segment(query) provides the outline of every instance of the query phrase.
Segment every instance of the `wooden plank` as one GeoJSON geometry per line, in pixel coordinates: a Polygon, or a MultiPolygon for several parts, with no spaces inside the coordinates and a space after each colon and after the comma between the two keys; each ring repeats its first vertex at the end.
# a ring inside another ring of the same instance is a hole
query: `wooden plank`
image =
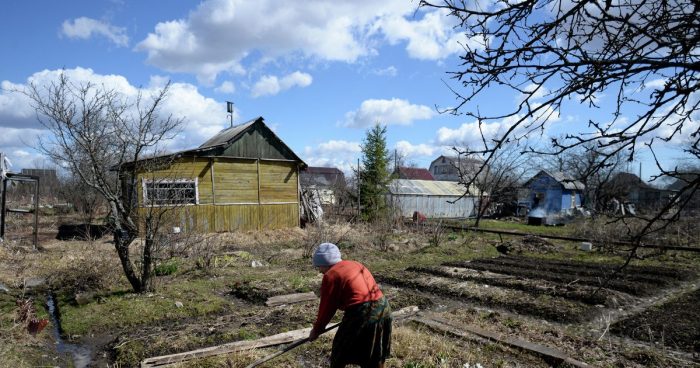
{"type": "Polygon", "coordinates": [[[268,298],[265,304],[268,306],[276,306],[284,304],[290,304],[308,301],[315,300],[317,299],[316,295],[312,292],[308,292],[306,293],[299,293],[283,295],[275,296],[268,298]]]}
{"type": "Polygon", "coordinates": [[[180,363],[195,359],[253,349],[278,345],[292,342],[299,339],[307,337],[311,331],[311,327],[282,333],[255,340],[238,341],[221,345],[196,350],[182,353],[156,357],[146,359],[141,362],[141,367],[157,367],[171,364],[180,363]]]}
{"type": "Polygon", "coordinates": [[[6,212],[11,213],[23,213],[27,214],[36,212],[32,209],[16,209],[8,208],[7,207],[6,212]]]}
{"type": "MultiPolygon", "coordinates": [[[[204,348],[186,352],[168,355],[149,358],[144,360],[140,363],[141,368],[158,367],[174,364],[183,363],[195,359],[212,356],[232,353],[240,351],[279,345],[289,343],[308,337],[311,327],[302,329],[291,331],[270,336],[255,340],[238,341],[216,346],[204,348]]],[[[417,306],[409,306],[392,313],[392,318],[396,321],[404,320],[412,316],[419,311],[417,306]]],[[[335,331],[331,331],[327,334],[332,335],[335,331]]],[[[329,324],[326,328],[333,325],[329,324]]]]}
{"type": "Polygon", "coordinates": [[[260,202],[293,202],[298,200],[298,190],[296,166],[292,163],[275,161],[260,161],[260,202]]]}
{"type": "Polygon", "coordinates": [[[516,338],[505,336],[470,325],[466,325],[451,321],[432,315],[428,315],[413,318],[412,320],[438,330],[451,334],[455,336],[468,338],[473,335],[502,344],[539,355],[543,357],[557,360],[581,368],[593,368],[589,364],[576,360],[570,357],[564,352],[553,348],[516,338]]]}

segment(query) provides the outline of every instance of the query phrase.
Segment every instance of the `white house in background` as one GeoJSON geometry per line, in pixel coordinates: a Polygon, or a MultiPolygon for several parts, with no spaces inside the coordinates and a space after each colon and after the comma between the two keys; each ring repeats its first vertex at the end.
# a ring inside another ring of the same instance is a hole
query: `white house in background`
{"type": "Polygon", "coordinates": [[[483,161],[477,158],[461,156],[448,156],[442,155],[431,162],[429,169],[430,174],[438,181],[452,181],[456,182],[460,181],[460,167],[463,174],[476,172],[483,163],[483,161]]]}

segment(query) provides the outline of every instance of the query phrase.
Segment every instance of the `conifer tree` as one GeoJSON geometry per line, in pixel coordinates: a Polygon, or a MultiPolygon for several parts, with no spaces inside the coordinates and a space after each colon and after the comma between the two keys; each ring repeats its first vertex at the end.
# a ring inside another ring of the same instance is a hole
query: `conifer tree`
{"type": "Polygon", "coordinates": [[[386,146],[386,126],[381,126],[378,122],[375,126],[367,131],[362,147],[362,164],[363,168],[360,174],[360,200],[362,208],[361,212],[363,219],[370,221],[374,221],[387,213],[387,209],[385,197],[386,189],[389,179],[389,156],[386,146]]]}

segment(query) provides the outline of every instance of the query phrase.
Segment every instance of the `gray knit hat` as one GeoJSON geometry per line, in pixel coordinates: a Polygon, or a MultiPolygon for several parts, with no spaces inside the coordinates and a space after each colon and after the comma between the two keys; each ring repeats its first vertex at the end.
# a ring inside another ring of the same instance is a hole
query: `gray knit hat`
{"type": "Polygon", "coordinates": [[[318,247],[314,253],[312,258],[312,262],[313,266],[317,267],[324,266],[331,266],[341,261],[341,255],[340,251],[336,245],[331,243],[321,243],[318,247]]]}

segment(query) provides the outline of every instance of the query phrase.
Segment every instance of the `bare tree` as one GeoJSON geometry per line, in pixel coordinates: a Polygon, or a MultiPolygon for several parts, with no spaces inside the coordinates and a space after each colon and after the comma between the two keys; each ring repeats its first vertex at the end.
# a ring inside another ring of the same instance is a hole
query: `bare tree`
{"type": "Polygon", "coordinates": [[[40,141],[37,148],[59,165],[65,168],[104,197],[109,207],[109,220],[114,232],[114,244],[125,274],[133,289],[139,293],[150,289],[153,264],[153,242],[148,242],[155,237],[153,226],[145,226],[145,243],[138,260],[134,261],[129,247],[139,235],[139,214],[135,204],[137,172],[143,171],[142,159],[155,153],[159,143],[171,138],[178,132],[181,121],[170,116],[161,117],[159,109],[169,90],[169,84],[155,94],[147,95],[140,91],[132,98],[106,86],[89,83],[72,83],[64,73],[56,81],[44,86],[31,85],[24,92],[31,100],[40,122],[51,134],[40,141]]]}
{"type": "Polygon", "coordinates": [[[617,194],[617,188],[611,188],[615,185],[612,180],[618,174],[622,172],[624,161],[621,153],[609,154],[607,150],[599,148],[594,143],[587,143],[557,154],[540,156],[543,160],[542,169],[564,172],[580,182],[585,186],[584,197],[585,205],[588,209],[600,212],[604,212],[608,204],[617,194]]]}
{"type": "MultiPolygon", "coordinates": [[[[549,154],[559,154],[590,143],[602,155],[589,171],[589,176],[606,167],[620,153],[625,160],[633,161],[642,146],[652,153],[661,176],[677,177],[683,173],[674,167],[665,167],[657,158],[658,147],[671,142],[679,143],[685,155],[697,161],[700,157],[700,126],[697,122],[700,102],[698,91],[700,80],[700,2],[688,0],[624,0],[618,1],[568,0],[499,0],[488,2],[461,0],[421,0],[421,6],[445,9],[458,23],[466,38],[460,69],[449,74],[463,87],[453,89],[458,100],[456,106],[445,111],[474,117],[482,127],[488,122],[501,121],[508,126],[504,133],[490,138],[482,128],[482,146],[469,152],[485,156],[484,171],[506,144],[525,140],[534,133],[544,131],[547,122],[557,115],[564,101],[577,100],[593,109],[598,108],[602,92],[614,98],[611,116],[602,120],[589,120],[587,126],[562,138],[552,138],[549,154]],[[509,89],[522,96],[514,109],[503,111],[482,111],[477,102],[491,87],[509,89]]],[[[662,231],[679,216],[680,211],[700,188],[700,176],[685,182],[669,203],[652,214],[639,218],[645,223],[630,238],[636,244],[625,264],[630,261],[645,236],[662,231]]]]}
{"type": "MultiPolygon", "coordinates": [[[[478,188],[478,204],[476,210],[475,228],[479,226],[480,221],[486,213],[496,205],[504,205],[517,200],[517,191],[524,179],[531,171],[532,167],[528,155],[522,153],[520,147],[511,144],[504,147],[493,156],[485,169],[481,170],[475,169],[471,166],[458,165],[460,182],[468,188],[474,187],[478,188]]],[[[462,156],[472,152],[469,147],[463,149],[455,148],[458,155],[462,156]]]]}
{"type": "Polygon", "coordinates": [[[81,222],[87,226],[93,223],[100,211],[106,209],[104,197],[92,187],[89,186],[79,178],[71,176],[64,179],[61,185],[57,191],[60,196],[71,205],[77,213],[81,222]]]}

